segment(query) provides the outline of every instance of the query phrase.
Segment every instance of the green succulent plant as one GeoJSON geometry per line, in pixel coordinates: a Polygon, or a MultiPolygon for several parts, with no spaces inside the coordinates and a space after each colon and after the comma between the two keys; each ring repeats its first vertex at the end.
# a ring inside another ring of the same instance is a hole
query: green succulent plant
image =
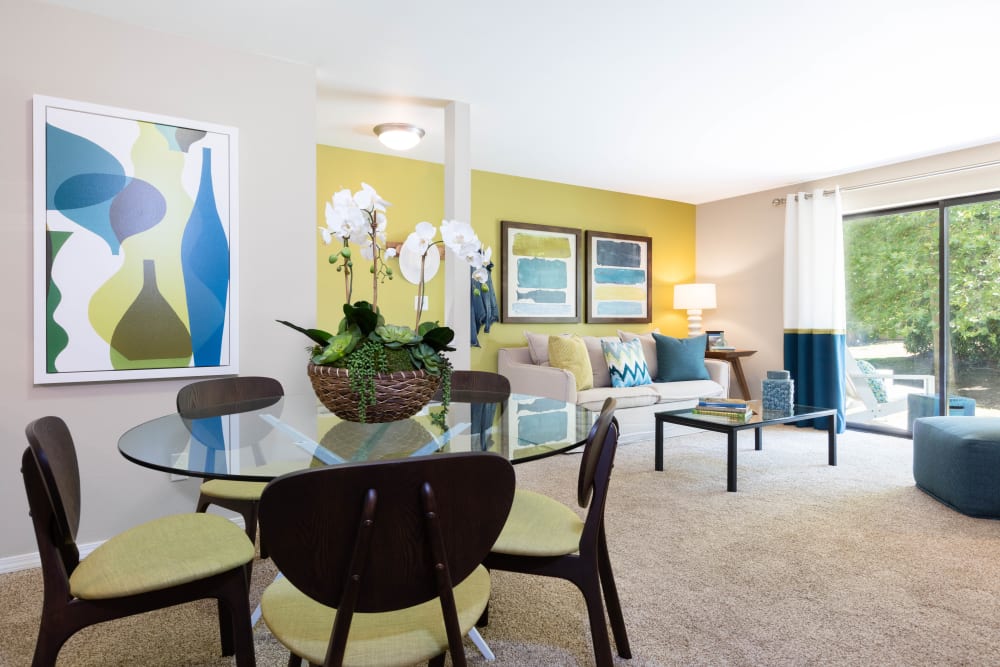
{"type": "Polygon", "coordinates": [[[407,326],[386,324],[383,315],[376,311],[369,302],[361,301],[343,306],[344,315],[335,334],[318,329],[307,329],[284,320],[276,321],[307,336],[313,343],[310,349],[312,363],[348,369],[351,388],[359,397],[358,414],[363,423],[367,408],[375,404],[375,377],[380,373],[410,370],[423,370],[441,378],[442,394],[442,406],[445,413],[450,402],[450,378],[452,369],[449,360],[441,352],[454,350],[450,345],[454,337],[454,330],[434,322],[422,322],[416,331],[407,326]]]}

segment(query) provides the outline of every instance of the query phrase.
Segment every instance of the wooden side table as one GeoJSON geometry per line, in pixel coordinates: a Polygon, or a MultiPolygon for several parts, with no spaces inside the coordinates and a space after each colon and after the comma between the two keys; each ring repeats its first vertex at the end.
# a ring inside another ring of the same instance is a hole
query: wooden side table
{"type": "Polygon", "coordinates": [[[750,391],[741,364],[741,358],[745,357],[749,357],[756,353],[756,350],[707,350],[705,357],[710,358],[724,360],[730,362],[735,374],[738,385],[745,399],[751,399],[750,391]]]}

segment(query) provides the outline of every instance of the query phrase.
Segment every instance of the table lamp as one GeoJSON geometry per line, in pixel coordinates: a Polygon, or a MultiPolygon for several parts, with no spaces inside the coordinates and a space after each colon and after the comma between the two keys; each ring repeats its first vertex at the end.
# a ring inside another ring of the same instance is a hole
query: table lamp
{"type": "Polygon", "coordinates": [[[691,284],[679,284],[674,286],[674,309],[687,309],[688,323],[688,336],[692,338],[701,334],[702,316],[702,309],[716,309],[716,285],[709,283],[695,283],[691,284]]]}

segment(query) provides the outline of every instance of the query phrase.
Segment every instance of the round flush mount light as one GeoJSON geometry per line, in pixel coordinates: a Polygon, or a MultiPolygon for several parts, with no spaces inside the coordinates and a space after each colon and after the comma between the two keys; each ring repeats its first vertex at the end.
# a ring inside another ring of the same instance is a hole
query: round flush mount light
{"type": "Polygon", "coordinates": [[[395,150],[407,150],[415,146],[425,134],[424,130],[414,125],[406,123],[383,123],[374,127],[374,132],[385,146],[395,150]]]}

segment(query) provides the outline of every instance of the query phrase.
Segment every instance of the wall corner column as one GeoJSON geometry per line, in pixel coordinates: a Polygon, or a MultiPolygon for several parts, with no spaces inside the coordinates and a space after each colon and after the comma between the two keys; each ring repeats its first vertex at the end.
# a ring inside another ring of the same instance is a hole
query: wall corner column
{"type": "MultiPolygon", "coordinates": [[[[446,219],[471,222],[471,161],[470,136],[471,132],[470,109],[467,103],[452,101],[445,108],[445,120],[444,209],[446,219]]],[[[470,344],[471,319],[470,304],[470,267],[449,249],[446,253],[445,270],[445,325],[456,331],[453,346],[457,349],[449,356],[454,369],[469,369],[471,363],[470,344]]]]}

